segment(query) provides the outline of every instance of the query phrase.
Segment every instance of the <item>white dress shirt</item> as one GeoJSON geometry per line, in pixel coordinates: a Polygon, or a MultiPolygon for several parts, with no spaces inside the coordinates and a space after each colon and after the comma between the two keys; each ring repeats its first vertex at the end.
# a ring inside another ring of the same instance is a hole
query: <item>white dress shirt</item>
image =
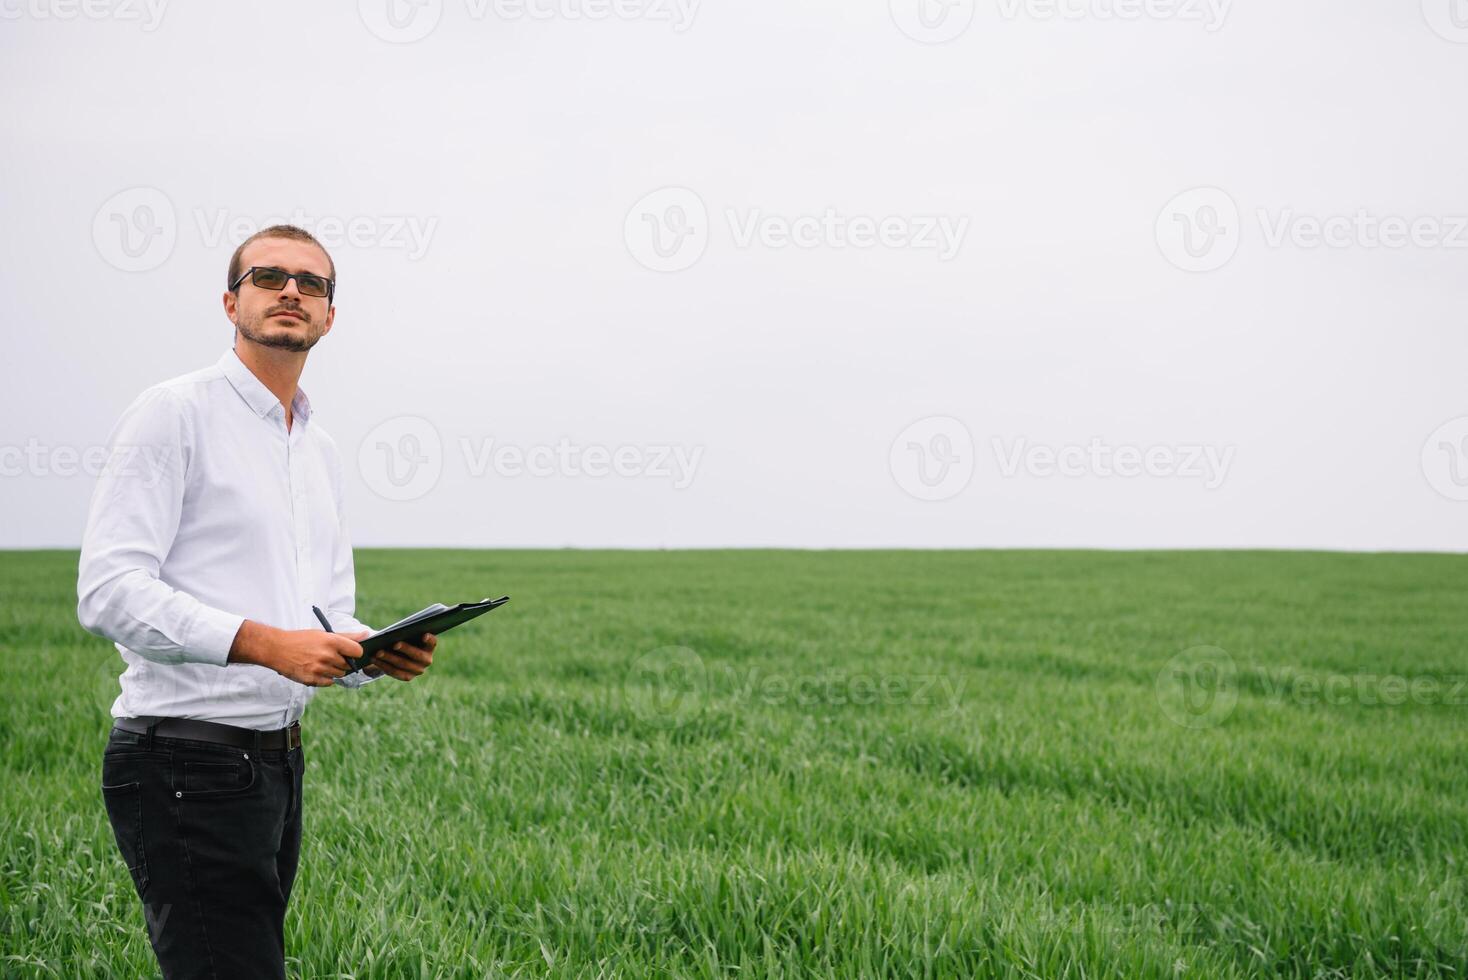
{"type": "MultiPolygon", "coordinates": [[[[92,498],[79,564],[77,617],[86,629],[113,641],[127,665],[112,717],[150,715],[202,719],[260,730],[280,729],[298,720],[317,690],[260,665],[226,663],[235,636],[245,618],[286,630],[321,628],[310,607],[320,606],[336,633],[370,629],[356,619],[353,557],[343,510],[342,463],[334,442],[312,418],[310,401],[298,387],[293,403],[293,423],[287,431],[283,405],[230,348],[214,365],[151,386],[126,409],[109,437],[110,454],[92,498]]],[[[359,671],[335,682],[355,688],[374,679],[359,671]]]]}

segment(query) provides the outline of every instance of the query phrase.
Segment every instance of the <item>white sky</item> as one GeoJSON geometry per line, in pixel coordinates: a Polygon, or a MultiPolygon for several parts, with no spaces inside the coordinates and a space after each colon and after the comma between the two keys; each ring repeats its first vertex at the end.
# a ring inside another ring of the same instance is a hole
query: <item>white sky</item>
{"type": "Polygon", "coordinates": [[[956,1],[850,0],[441,0],[249,6],[93,0],[1,0],[0,316],[8,364],[0,420],[0,547],[77,546],[93,479],[72,457],[102,443],[121,409],[145,386],[215,361],[232,336],[219,301],[229,253],[246,230],[297,211],[319,233],[357,218],[357,240],[333,247],[340,280],[336,329],[312,353],[302,384],[348,458],[348,511],[357,545],[568,546],[1252,547],[1465,550],[1468,540],[1468,363],[1468,136],[1460,111],[1468,70],[1468,4],[1453,0],[1380,3],[1063,0],[956,1]],[[588,477],[581,463],[622,447],[623,474],[588,477]],[[889,244],[853,245],[862,223],[888,219],[889,244]],[[835,219],[797,224],[808,245],[781,244],[782,223],[831,211],[835,219]],[[530,454],[543,475],[517,470],[506,445],[530,454]],[[1335,246],[1314,244],[1311,222],[1328,222],[1335,246]],[[389,14],[421,40],[394,44],[389,14]]]}

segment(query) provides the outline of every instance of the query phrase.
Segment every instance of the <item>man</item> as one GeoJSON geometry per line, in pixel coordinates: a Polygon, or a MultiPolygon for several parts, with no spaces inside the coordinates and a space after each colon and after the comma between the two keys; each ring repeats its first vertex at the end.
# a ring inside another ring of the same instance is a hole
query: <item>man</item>
{"type": "Polygon", "coordinates": [[[311,403],[297,385],[309,352],[334,324],[335,267],[328,253],[308,232],[284,225],[266,228],[243,243],[231,258],[223,306],[235,329],[234,344],[213,366],[153,385],[130,404],[111,434],[112,454],[92,500],[79,566],[78,616],[85,629],[114,641],[126,664],[102,769],[102,793],[116,840],[143,906],[150,940],[165,977],[284,977],[283,921],[299,857],[304,759],[298,720],[319,687],[360,687],[385,674],[405,682],[421,675],[432,662],[436,636],[382,651],[362,672],[347,673],[369,629],[356,619],[353,557],[343,512],[342,463],[335,444],[312,417],[311,403]],[[333,633],[319,624],[311,607],[322,609],[333,633]]]}

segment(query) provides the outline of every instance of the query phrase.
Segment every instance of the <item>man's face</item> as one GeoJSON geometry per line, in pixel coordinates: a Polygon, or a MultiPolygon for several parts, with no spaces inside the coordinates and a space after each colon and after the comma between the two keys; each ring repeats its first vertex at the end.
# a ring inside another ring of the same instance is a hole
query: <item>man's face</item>
{"type": "MultiPolygon", "coordinates": [[[[307,296],[300,293],[295,279],[290,279],[282,290],[276,291],[256,286],[247,275],[234,293],[226,292],[224,299],[226,314],[243,336],[258,345],[299,352],[309,351],[330,328],[335,315],[328,298],[307,296]]],[[[264,238],[251,243],[241,256],[240,273],[254,266],[279,268],[291,273],[310,273],[330,279],[330,261],[323,251],[311,243],[279,238],[264,238]]]]}

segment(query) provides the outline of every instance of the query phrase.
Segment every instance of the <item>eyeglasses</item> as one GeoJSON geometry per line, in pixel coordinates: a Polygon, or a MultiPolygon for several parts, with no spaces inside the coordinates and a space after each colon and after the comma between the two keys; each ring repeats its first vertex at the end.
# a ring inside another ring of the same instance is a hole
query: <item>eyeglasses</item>
{"type": "Polygon", "coordinates": [[[273,267],[250,267],[230,287],[231,292],[237,290],[247,276],[255,286],[275,291],[283,290],[291,279],[295,280],[299,291],[302,295],[332,299],[334,295],[334,281],[325,277],[309,273],[295,274],[273,267]]]}

